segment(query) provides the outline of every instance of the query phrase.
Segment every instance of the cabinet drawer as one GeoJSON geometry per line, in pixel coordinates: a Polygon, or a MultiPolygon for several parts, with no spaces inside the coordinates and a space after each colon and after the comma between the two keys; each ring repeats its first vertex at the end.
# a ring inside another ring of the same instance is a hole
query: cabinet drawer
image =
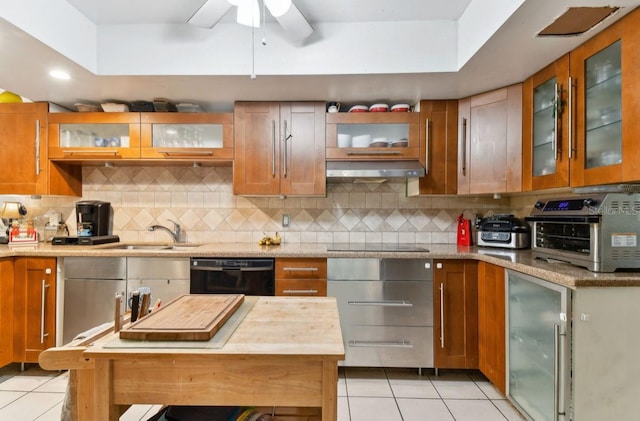
{"type": "Polygon", "coordinates": [[[336,297],[342,323],[375,326],[390,325],[413,326],[433,326],[433,281],[328,281],[327,295],[336,297]]]}
{"type": "Polygon", "coordinates": [[[411,327],[397,326],[389,327],[379,326],[343,325],[343,334],[345,350],[345,361],[338,363],[345,366],[392,367],[433,367],[433,348],[432,343],[433,327],[411,327]]]}
{"type": "Polygon", "coordinates": [[[275,296],[326,296],[326,280],[298,280],[276,279],[275,292],[275,296]]]}
{"type": "Polygon", "coordinates": [[[277,258],[275,264],[275,279],[321,279],[325,280],[327,276],[327,264],[326,259],[320,258],[317,259],[313,258],[306,259],[290,258],[277,258]]]}

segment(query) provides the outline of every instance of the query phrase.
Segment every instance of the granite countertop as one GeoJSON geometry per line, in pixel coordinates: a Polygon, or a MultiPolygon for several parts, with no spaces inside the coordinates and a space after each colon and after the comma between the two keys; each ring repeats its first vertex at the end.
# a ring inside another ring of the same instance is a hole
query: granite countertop
{"type": "Polygon", "coordinates": [[[533,258],[530,250],[508,250],[493,248],[469,247],[446,244],[416,244],[426,251],[330,251],[330,245],[319,243],[288,243],[277,246],[261,246],[251,243],[211,243],[199,245],[189,244],[177,244],[175,249],[161,247],[169,247],[173,245],[164,243],[144,243],[144,249],[130,249],[122,248],[131,243],[115,243],[92,246],[63,246],[40,243],[36,246],[0,246],[0,257],[26,256],[53,257],[81,256],[98,257],[138,256],[143,257],[291,257],[309,258],[346,257],[399,258],[464,259],[484,261],[572,288],[585,287],[640,286],[640,272],[595,273],[567,263],[553,263],[533,258]]]}

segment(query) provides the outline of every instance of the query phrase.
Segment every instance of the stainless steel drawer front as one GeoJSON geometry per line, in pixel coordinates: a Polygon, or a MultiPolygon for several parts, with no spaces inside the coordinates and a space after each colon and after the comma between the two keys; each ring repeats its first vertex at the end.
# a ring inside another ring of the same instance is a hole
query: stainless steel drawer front
{"type": "Polygon", "coordinates": [[[432,343],[433,327],[415,327],[393,326],[395,327],[350,325],[343,328],[346,356],[341,365],[347,366],[378,367],[433,367],[433,348],[432,343]]]}
{"type": "Polygon", "coordinates": [[[340,316],[352,324],[372,325],[417,326],[433,326],[433,281],[422,282],[416,281],[328,281],[328,295],[337,297],[340,316]]]}

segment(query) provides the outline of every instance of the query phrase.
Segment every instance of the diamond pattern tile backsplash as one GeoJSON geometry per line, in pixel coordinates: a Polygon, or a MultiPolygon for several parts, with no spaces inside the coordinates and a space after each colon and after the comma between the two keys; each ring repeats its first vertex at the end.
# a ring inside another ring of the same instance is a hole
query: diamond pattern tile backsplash
{"type": "Polygon", "coordinates": [[[119,235],[122,241],[170,241],[168,234],[161,231],[149,232],[146,227],[153,224],[171,225],[166,219],[178,221],[183,229],[185,242],[257,242],[265,233],[272,235],[277,230],[286,242],[385,242],[456,243],[456,218],[461,213],[473,220],[474,216],[505,212],[509,210],[509,200],[484,197],[433,196],[423,197],[406,197],[404,182],[369,183],[328,183],[327,196],[315,198],[241,197],[232,195],[232,171],[230,167],[83,167],[83,198],[46,197],[27,200],[30,214],[36,216],[51,211],[61,212],[71,231],[75,233],[75,202],[79,200],[102,200],[110,202],[114,210],[113,233],[119,235]],[[291,225],[284,229],[281,224],[283,213],[291,216],[291,225]]]}

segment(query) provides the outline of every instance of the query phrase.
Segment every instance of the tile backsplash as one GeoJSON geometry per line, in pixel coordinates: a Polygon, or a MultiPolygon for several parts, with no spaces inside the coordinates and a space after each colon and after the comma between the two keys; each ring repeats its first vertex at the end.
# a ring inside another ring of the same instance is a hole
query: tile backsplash
{"type": "Polygon", "coordinates": [[[171,225],[166,219],[178,221],[183,229],[185,242],[255,242],[266,233],[272,235],[277,230],[286,242],[387,242],[456,243],[456,218],[461,212],[468,218],[509,211],[509,198],[442,196],[406,197],[404,182],[369,183],[328,183],[326,197],[311,198],[289,197],[241,197],[232,195],[232,171],[230,167],[115,167],[83,167],[83,198],[45,196],[39,199],[21,197],[31,216],[39,216],[51,211],[61,212],[71,231],[75,233],[75,202],[79,200],[102,200],[110,202],[114,210],[113,233],[119,235],[122,241],[170,241],[168,234],[161,231],[150,232],[146,228],[153,224],[171,225]],[[282,214],[290,214],[291,224],[286,228],[282,227],[282,214]]]}

